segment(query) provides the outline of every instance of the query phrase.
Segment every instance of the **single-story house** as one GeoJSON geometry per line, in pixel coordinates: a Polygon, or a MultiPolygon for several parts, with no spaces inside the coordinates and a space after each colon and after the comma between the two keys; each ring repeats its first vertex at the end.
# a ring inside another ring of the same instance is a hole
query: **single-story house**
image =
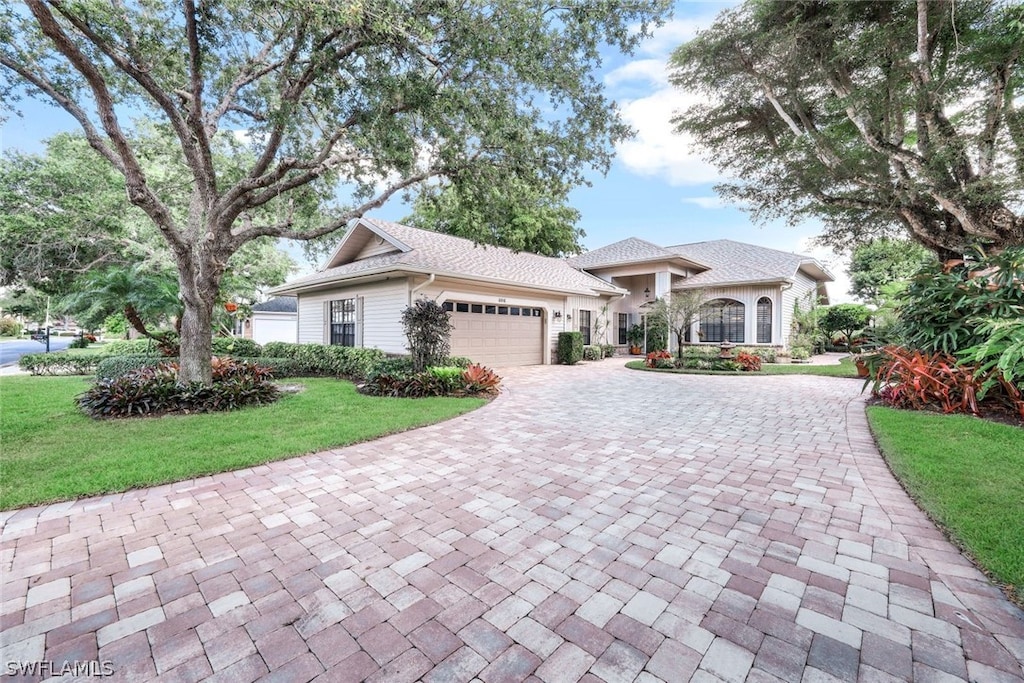
{"type": "Polygon", "coordinates": [[[244,321],[243,336],[252,339],[260,345],[275,341],[294,343],[297,341],[297,298],[293,296],[282,296],[273,298],[253,306],[251,316],[244,321]]]}
{"type": "Polygon", "coordinates": [[[834,279],[814,258],[727,240],[663,247],[632,237],[567,260],[474,243],[470,240],[363,217],[345,235],[320,272],[293,280],[275,289],[273,293],[297,296],[297,341],[380,348],[389,353],[407,353],[400,317],[402,310],[420,296],[434,299],[452,311],[452,353],[492,366],[551,364],[559,331],[579,330],[588,344],[610,343],[625,348],[627,328],[641,320],[644,304],[680,289],[703,287],[711,299],[690,337],[703,343],[733,342],[746,345],[787,346],[793,307],[825,295],[825,282],[834,279]]]}

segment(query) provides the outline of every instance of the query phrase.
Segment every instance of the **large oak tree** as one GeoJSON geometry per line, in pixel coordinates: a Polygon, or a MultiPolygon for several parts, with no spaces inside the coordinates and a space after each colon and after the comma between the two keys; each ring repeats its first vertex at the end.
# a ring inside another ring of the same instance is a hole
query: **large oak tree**
{"type": "Polygon", "coordinates": [[[309,240],[341,230],[353,219],[433,176],[444,175],[457,184],[487,186],[514,177],[547,177],[557,182],[580,183],[590,169],[607,170],[614,144],[630,134],[592,73],[606,44],[628,52],[668,10],[663,0],[631,2],[529,3],[514,0],[475,4],[445,0],[240,0],[124,2],[120,0],[25,0],[24,7],[5,4],[0,13],[0,97],[45,97],[76,118],[91,146],[125,177],[128,197],[152,219],[173,252],[183,302],[180,375],[183,381],[210,381],[211,319],[219,284],[229,257],[248,242],[267,236],[309,240]],[[170,127],[193,184],[187,213],[179,218],[153,188],[127,130],[126,117],[143,114],[170,127]],[[230,129],[254,160],[237,173],[219,168],[212,153],[214,136],[230,129]],[[312,196],[331,216],[319,223],[301,211],[312,196]]]}
{"type": "Polygon", "coordinates": [[[974,244],[993,252],[1024,242],[1024,112],[1020,107],[1024,37],[1024,7],[1016,3],[986,0],[895,0],[886,2],[803,0],[751,0],[719,16],[713,26],[677,50],[672,59],[674,85],[704,94],[706,100],[675,118],[679,130],[692,134],[714,163],[737,181],[723,184],[719,192],[750,207],[758,218],[821,219],[827,228],[821,242],[845,248],[876,236],[901,232],[945,258],[962,255],[974,244]]]}

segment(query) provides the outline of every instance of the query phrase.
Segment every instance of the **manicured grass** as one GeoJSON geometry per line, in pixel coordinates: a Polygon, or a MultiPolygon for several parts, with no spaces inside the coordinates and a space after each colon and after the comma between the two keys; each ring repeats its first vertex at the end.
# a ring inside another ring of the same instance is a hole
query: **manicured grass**
{"type": "Polygon", "coordinates": [[[627,362],[626,368],[656,372],[683,374],[725,375],[761,376],[766,375],[810,375],[857,378],[857,368],[850,359],[842,359],[839,364],[823,365],[776,363],[778,364],[763,364],[761,372],[736,372],[686,369],[657,369],[647,368],[644,361],[640,360],[627,362]]]}
{"type": "Polygon", "coordinates": [[[887,461],[908,492],[935,521],[947,529],[952,538],[998,581],[1009,586],[1009,591],[1019,604],[1024,604],[1024,429],[965,416],[906,411],[870,406],[868,416],[872,430],[887,461]]]}
{"type": "Polygon", "coordinates": [[[350,382],[330,379],[300,379],[287,382],[305,386],[304,392],[286,395],[273,405],[223,413],[105,421],[95,421],[81,414],[72,400],[90,385],[84,377],[0,377],[3,410],[0,416],[0,441],[4,444],[0,461],[0,510],[183,480],[202,475],[231,470],[365,440],[450,418],[481,406],[485,400],[466,398],[397,399],[361,396],[350,382]]]}

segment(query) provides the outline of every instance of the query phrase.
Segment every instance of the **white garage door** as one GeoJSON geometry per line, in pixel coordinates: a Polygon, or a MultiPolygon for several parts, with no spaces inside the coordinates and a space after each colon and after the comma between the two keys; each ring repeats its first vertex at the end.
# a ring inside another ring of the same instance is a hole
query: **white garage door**
{"type": "Polygon", "coordinates": [[[451,320],[454,327],[451,337],[451,355],[470,357],[473,361],[492,367],[534,365],[543,363],[542,309],[511,304],[505,305],[480,304],[463,302],[446,302],[445,306],[451,313],[451,320]]]}

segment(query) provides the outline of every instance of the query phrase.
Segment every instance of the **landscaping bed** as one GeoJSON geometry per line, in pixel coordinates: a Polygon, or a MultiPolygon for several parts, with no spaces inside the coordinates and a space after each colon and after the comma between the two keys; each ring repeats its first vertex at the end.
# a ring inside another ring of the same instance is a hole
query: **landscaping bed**
{"type": "Polygon", "coordinates": [[[719,375],[758,376],[777,375],[809,375],[858,378],[857,369],[853,362],[848,359],[843,359],[837,364],[824,365],[763,363],[759,371],[725,371],[682,368],[648,368],[644,360],[629,361],[625,366],[630,369],[674,374],[719,375]]]}

